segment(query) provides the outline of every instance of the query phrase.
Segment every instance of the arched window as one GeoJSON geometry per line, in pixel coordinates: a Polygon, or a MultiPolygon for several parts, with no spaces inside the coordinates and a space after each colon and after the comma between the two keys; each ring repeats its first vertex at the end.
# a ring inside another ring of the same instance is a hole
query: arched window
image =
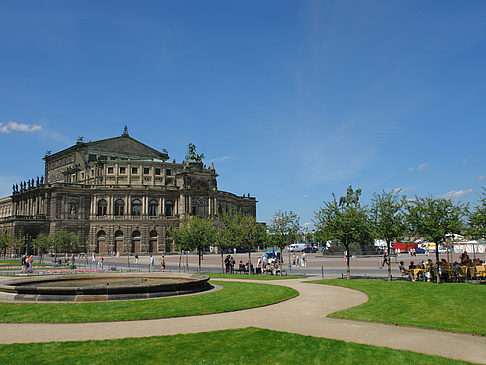
{"type": "Polygon", "coordinates": [[[115,210],[114,215],[117,216],[121,216],[125,214],[125,208],[124,210],[125,205],[124,201],[121,199],[119,199],[115,201],[115,210]]]}
{"type": "Polygon", "coordinates": [[[149,237],[152,238],[157,238],[158,235],[156,230],[151,230],[149,233],[149,237]]]}
{"type": "Polygon", "coordinates": [[[131,215],[134,216],[140,216],[142,211],[142,202],[138,199],[136,199],[132,201],[131,210],[131,215]]]}
{"type": "Polygon", "coordinates": [[[97,215],[100,216],[106,216],[107,214],[107,204],[106,200],[102,199],[99,202],[98,200],[97,215]]]}
{"type": "Polygon", "coordinates": [[[173,202],[169,200],[165,202],[165,215],[168,216],[173,216],[173,202]]]}
{"type": "Polygon", "coordinates": [[[140,238],[141,236],[141,235],[140,231],[136,230],[132,232],[132,238],[140,238]]]}
{"type": "Polygon", "coordinates": [[[115,238],[119,238],[117,239],[123,238],[124,235],[122,231],[118,230],[115,232],[115,238]]]}
{"type": "Polygon", "coordinates": [[[100,239],[104,239],[106,236],[106,235],[105,231],[101,230],[97,233],[97,237],[100,239]]]}
{"type": "Polygon", "coordinates": [[[149,216],[157,216],[158,212],[158,202],[155,200],[150,200],[148,210],[149,216]]]}

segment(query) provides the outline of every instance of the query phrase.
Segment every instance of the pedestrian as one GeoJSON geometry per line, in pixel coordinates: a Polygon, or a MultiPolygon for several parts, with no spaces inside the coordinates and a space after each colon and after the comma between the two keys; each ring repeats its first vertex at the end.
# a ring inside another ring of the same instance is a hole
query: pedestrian
{"type": "Polygon", "coordinates": [[[382,264],[381,265],[382,269],[387,263],[388,265],[388,258],[387,251],[384,251],[382,264]]]}
{"type": "Polygon", "coordinates": [[[98,263],[101,269],[102,271],[103,269],[103,267],[104,259],[102,255],[99,260],[99,263],[98,263]]]}
{"type": "Polygon", "coordinates": [[[230,271],[230,255],[227,255],[224,261],[225,268],[225,272],[228,274],[230,271]]]}
{"type": "Polygon", "coordinates": [[[262,272],[262,260],[261,256],[259,256],[257,262],[256,274],[261,274],[262,272]]]}
{"type": "Polygon", "coordinates": [[[298,254],[296,257],[296,266],[299,266],[300,262],[300,257],[298,254]]]}
{"type": "Polygon", "coordinates": [[[305,251],[302,255],[301,265],[304,267],[308,266],[307,265],[307,261],[306,261],[307,259],[305,251]]]}
{"type": "Polygon", "coordinates": [[[234,272],[234,267],[236,262],[234,258],[232,257],[234,256],[230,256],[230,273],[233,274],[234,272]]]}
{"type": "Polygon", "coordinates": [[[138,254],[135,254],[135,264],[138,264],[138,254]]]}
{"type": "Polygon", "coordinates": [[[154,263],[154,260],[153,255],[150,255],[149,266],[149,273],[153,267],[154,263]]]}
{"type": "Polygon", "coordinates": [[[166,268],[165,261],[165,257],[166,256],[162,255],[161,260],[161,271],[165,271],[165,266],[166,268]]]}
{"type": "Polygon", "coordinates": [[[92,261],[95,262],[96,262],[96,259],[94,251],[91,255],[92,257],[92,261]]]}
{"type": "Polygon", "coordinates": [[[296,256],[294,252],[292,257],[293,257],[292,265],[295,266],[296,262],[296,256]]]}
{"type": "Polygon", "coordinates": [[[26,263],[27,257],[26,255],[23,255],[21,259],[21,267],[22,265],[21,273],[24,273],[27,267],[27,261],[26,263]]]}

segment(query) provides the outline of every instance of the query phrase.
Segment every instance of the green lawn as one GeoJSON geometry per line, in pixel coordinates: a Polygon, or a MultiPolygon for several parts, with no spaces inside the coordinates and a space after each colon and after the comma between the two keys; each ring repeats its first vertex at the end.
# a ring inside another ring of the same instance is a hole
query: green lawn
{"type": "Polygon", "coordinates": [[[302,279],[306,278],[306,276],[300,275],[279,276],[269,275],[259,275],[237,274],[232,274],[210,273],[202,273],[203,275],[207,275],[211,277],[212,278],[218,278],[241,279],[264,280],[272,280],[295,279],[302,279]]]}
{"type": "MultiPolygon", "coordinates": [[[[19,259],[17,260],[0,260],[0,268],[1,270],[2,266],[21,266],[21,260],[19,259]]],[[[51,263],[45,263],[33,262],[34,266],[50,266],[53,264],[51,263]]]]}
{"type": "Polygon", "coordinates": [[[437,329],[446,331],[470,333],[486,336],[486,286],[458,283],[443,283],[438,285],[434,283],[401,281],[388,282],[383,280],[350,280],[334,279],[314,281],[316,283],[341,286],[360,290],[368,295],[369,301],[359,306],[331,314],[331,317],[377,322],[437,329]]]}
{"type": "Polygon", "coordinates": [[[256,283],[218,282],[211,283],[221,285],[223,289],[215,292],[190,296],[173,297],[157,299],[108,302],[83,303],[0,303],[0,322],[85,322],[133,320],[187,316],[231,311],[244,309],[271,304],[297,296],[299,292],[287,287],[256,283]]]}
{"type": "Polygon", "coordinates": [[[242,329],[183,335],[96,341],[36,343],[28,344],[0,345],[0,361],[6,364],[46,363],[89,364],[234,364],[253,364],[338,364],[416,364],[467,364],[463,362],[406,351],[397,350],[287,333],[254,328],[242,329]]]}

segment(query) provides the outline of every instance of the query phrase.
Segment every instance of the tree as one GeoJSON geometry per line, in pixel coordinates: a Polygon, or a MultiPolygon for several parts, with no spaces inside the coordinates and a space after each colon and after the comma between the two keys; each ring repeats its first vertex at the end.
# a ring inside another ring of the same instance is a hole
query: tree
{"type": "MultiPolygon", "coordinates": [[[[449,199],[428,197],[424,198],[420,198],[416,196],[414,200],[409,201],[406,206],[407,214],[407,218],[412,228],[413,232],[436,244],[436,261],[439,262],[439,245],[446,243],[447,237],[453,234],[457,234],[462,233],[464,225],[462,220],[466,209],[463,205],[454,203],[449,199]]],[[[437,274],[437,282],[440,283],[440,278],[437,274]]]]}
{"type": "Polygon", "coordinates": [[[480,197],[480,204],[475,207],[474,211],[469,214],[468,216],[467,235],[474,239],[479,239],[486,240],[486,188],[483,187],[483,191],[480,197]]]}
{"type": "Polygon", "coordinates": [[[35,238],[34,238],[32,242],[34,246],[38,248],[39,251],[40,249],[40,255],[42,261],[42,256],[45,251],[50,247],[52,246],[51,239],[51,237],[43,233],[41,233],[35,238]]]}
{"type": "Polygon", "coordinates": [[[220,251],[221,258],[222,272],[225,273],[224,259],[223,255],[225,250],[231,247],[238,247],[238,229],[237,218],[234,211],[230,211],[228,212],[224,212],[219,214],[214,224],[216,231],[217,239],[215,244],[216,244],[220,251]]]}
{"type": "MultiPolygon", "coordinates": [[[[269,234],[268,238],[271,243],[275,246],[279,248],[281,253],[280,255],[279,264],[280,268],[282,268],[283,249],[290,244],[295,241],[298,232],[300,228],[299,217],[292,211],[286,212],[288,211],[283,212],[279,210],[273,216],[271,225],[269,227],[269,234]]],[[[280,270],[280,275],[282,275],[282,270],[280,270]]]]}
{"type": "Polygon", "coordinates": [[[0,255],[3,251],[4,259],[6,256],[7,248],[12,247],[13,247],[13,242],[15,241],[15,237],[12,235],[8,234],[4,233],[6,234],[0,234],[0,255]]]}
{"type": "Polygon", "coordinates": [[[255,217],[247,215],[242,215],[241,213],[237,213],[236,217],[237,223],[236,229],[238,233],[239,241],[239,246],[248,251],[248,271],[250,275],[252,273],[251,266],[252,266],[251,259],[251,250],[257,247],[265,238],[265,233],[266,233],[264,225],[258,223],[255,217]]]}
{"type": "Polygon", "coordinates": [[[75,234],[71,232],[67,231],[63,229],[61,229],[50,235],[49,234],[49,239],[50,247],[55,250],[55,256],[54,260],[56,260],[57,252],[66,252],[64,253],[75,251],[78,247],[79,237],[75,234]]]}
{"type": "Polygon", "coordinates": [[[174,240],[182,249],[191,251],[196,249],[198,253],[198,272],[201,272],[201,256],[203,248],[213,244],[217,238],[216,231],[212,221],[207,218],[201,218],[197,216],[193,216],[182,222],[178,230],[171,233],[174,239],[174,240]]]}
{"type": "Polygon", "coordinates": [[[25,247],[25,240],[21,238],[17,237],[13,235],[11,235],[8,237],[7,246],[15,251],[15,256],[17,257],[21,248],[25,247]]]}
{"type": "Polygon", "coordinates": [[[391,281],[391,261],[390,256],[391,242],[396,241],[405,235],[406,229],[406,225],[403,211],[403,207],[405,203],[404,199],[400,199],[397,193],[381,191],[383,192],[380,194],[374,194],[372,199],[370,212],[371,214],[371,221],[375,237],[386,241],[386,247],[388,259],[388,281],[391,281]]]}
{"type": "Polygon", "coordinates": [[[366,212],[358,203],[352,204],[339,205],[333,193],[333,200],[329,202],[324,202],[324,207],[315,213],[315,220],[314,222],[317,232],[316,232],[321,241],[332,240],[345,247],[347,271],[347,280],[351,279],[350,270],[350,246],[359,243],[369,243],[372,239],[372,230],[366,212]]]}

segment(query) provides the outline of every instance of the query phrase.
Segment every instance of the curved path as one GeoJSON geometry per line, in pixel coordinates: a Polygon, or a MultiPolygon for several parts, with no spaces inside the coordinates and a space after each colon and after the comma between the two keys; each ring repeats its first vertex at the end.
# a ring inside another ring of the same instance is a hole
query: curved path
{"type": "Polygon", "coordinates": [[[189,317],[119,322],[71,323],[46,324],[41,323],[10,324],[4,323],[0,324],[0,344],[18,343],[64,341],[96,340],[202,332],[249,327],[249,326],[358,343],[406,350],[486,364],[486,337],[391,325],[327,318],[327,314],[366,302],[368,297],[363,293],[346,288],[308,283],[296,279],[276,281],[261,281],[275,285],[284,285],[298,290],[300,295],[295,298],[270,306],[225,313],[189,317]]]}

